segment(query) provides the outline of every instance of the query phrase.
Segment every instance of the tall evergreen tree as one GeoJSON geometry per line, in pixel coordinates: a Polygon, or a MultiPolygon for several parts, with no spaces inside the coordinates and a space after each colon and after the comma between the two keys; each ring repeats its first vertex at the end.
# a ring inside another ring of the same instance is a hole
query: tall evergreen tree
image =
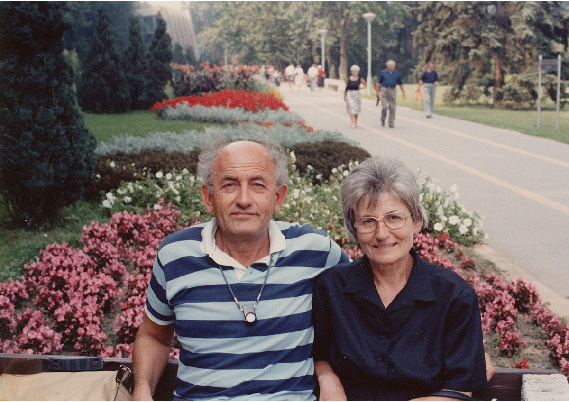
{"type": "Polygon", "coordinates": [[[130,105],[130,95],[126,77],[121,68],[120,59],[114,44],[113,36],[110,29],[108,17],[100,10],[96,32],[78,84],[78,97],[79,103],[84,110],[100,113],[115,113],[126,112],[130,105]]]}
{"type": "Polygon", "coordinates": [[[65,4],[57,2],[0,2],[0,106],[0,193],[13,221],[17,223],[38,223],[57,216],[63,207],[77,200],[82,196],[84,185],[90,178],[95,164],[94,152],[96,141],[93,135],[85,129],[82,116],[78,108],[73,90],[73,78],[71,66],[63,53],[63,34],[69,25],[65,4]]]}
{"type": "Polygon", "coordinates": [[[146,58],[146,49],[142,39],[140,24],[138,18],[133,17],[130,21],[129,32],[129,43],[124,53],[122,64],[122,68],[126,77],[128,87],[130,91],[130,97],[131,101],[130,106],[130,110],[137,110],[146,109],[146,105],[144,99],[144,95],[147,85],[147,74],[148,64],[146,58]]]}
{"type": "Polygon", "coordinates": [[[147,90],[145,96],[146,105],[151,106],[154,102],[164,100],[167,96],[165,92],[165,87],[172,78],[172,69],[171,64],[173,59],[172,40],[170,36],[166,31],[166,23],[159,13],[156,22],[156,28],[151,42],[149,48],[149,53],[148,57],[149,67],[147,71],[147,90]]]}

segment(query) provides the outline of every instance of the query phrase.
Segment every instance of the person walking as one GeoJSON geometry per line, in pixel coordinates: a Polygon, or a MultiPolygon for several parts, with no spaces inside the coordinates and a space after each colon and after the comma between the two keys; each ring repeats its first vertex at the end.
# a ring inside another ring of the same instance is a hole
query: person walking
{"type": "Polygon", "coordinates": [[[318,80],[317,84],[319,89],[323,88],[324,86],[325,75],[326,77],[325,71],[320,64],[317,68],[318,70],[318,80]]]}
{"type": "Polygon", "coordinates": [[[307,72],[310,89],[312,91],[314,91],[316,87],[316,82],[318,75],[318,70],[315,64],[313,64],[308,70],[307,72]]]}
{"type": "Polygon", "coordinates": [[[298,87],[298,91],[300,91],[303,84],[305,80],[305,75],[303,70],[300,64],[299,63],[294,70],[294,85],[298,87]]]}
{"type": "Polygon", "coordinates": [[[376,88],[376,96],[379,101],[381,98],[382,106],[382,111],[381,120],[382,126],[385,126],[385,122],[388,109],[389,111],[389,127],[394,128],[396,105],[396,86],[399,85],[402,91],[403,99],[405,99],[405,92],[401,76],[398,71],[395,70],[396,61],[390,60],[386,64],[386,69],[382,70],[378,77],[376,88]]]}
{"type": "Polygon", "coordinates": [[[347,110],[350,116],[351,124],[351,128],[357,128],[357,122],[358,116],[361,110],[361,102],[362,96],[360,90],[366,88],[367,84],[365,80],[359,76],[360,67],[356,65],[352,65],[350,69],[351,76],[346,80],[346,88],[344,98],[345,103],[346,101],[347,110]]]}
{"type": "Polygon", "coordinates": [[[434,63],[430,62],[428,64],[427,70],[423,72],[422,76],[419,82],[416,92],[420,92],[422,85],[424,89],[424,111],[426,118],[431,118],[434,112],[434,106],[436,87],[439,83],[439,77],[437,72],[434,68],[434,63]]]}
{"type": "Polygon", "coordinates": [[[292,91],[293,82],[294,74],[294,64],[291,62],[285,69],[285,78],[289,85],[289,89],[292,91]]]}

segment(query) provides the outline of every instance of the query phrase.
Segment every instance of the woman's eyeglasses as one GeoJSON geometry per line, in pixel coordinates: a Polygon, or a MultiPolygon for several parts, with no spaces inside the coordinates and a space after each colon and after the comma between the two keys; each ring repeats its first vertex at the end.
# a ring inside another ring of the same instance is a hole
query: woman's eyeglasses
{"type": "Polygon", "coordinates": [[[359,233],[365,234],[367,233],[371,233],[376,231],[379,223],[383,221],[387,228],[394,230],[404,227],[406,223],[406,219],[412,214],[406,215],[402,212],[395,212],[387,214],[381,219],[371,216],[367,216],[355,219],[355,225],[359,233]]]}

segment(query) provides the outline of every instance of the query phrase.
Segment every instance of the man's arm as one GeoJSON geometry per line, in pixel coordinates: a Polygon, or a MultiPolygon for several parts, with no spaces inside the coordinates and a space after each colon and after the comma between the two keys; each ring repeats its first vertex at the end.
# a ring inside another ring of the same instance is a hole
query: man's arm
{"type": "Polygon", "coordinates": [[[403,84],[400,84],[400,86],[402,93],[403,98],[405,101],[405,93],[403,84]]]}
{"type": "Polygon", "coordinates": [[[346,401],[347,399],[344,389],[339,378],[331,366],[327,361],[314,361],[314,371],[317,378],[320,390],[319,399],[321,401],[346,401]]]}
{"type": "Polygon", "coordinates": [[[133,367],[135,379],[135,387],[133,395],[133,400],[152,400],[152,396],[156,388],[158,382],[167,364],[174,334],[174,324],[164,326],[154,323],[145,313],[143,321],[137,333],[133,350],[133,367]]]}

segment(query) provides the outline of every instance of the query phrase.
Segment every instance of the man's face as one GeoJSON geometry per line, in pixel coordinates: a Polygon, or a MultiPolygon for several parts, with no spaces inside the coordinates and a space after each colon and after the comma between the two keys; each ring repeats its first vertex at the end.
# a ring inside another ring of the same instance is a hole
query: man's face
{"type": "Polygon", "coordinates": [[[395,64],[393,63],[389,63],[387,66],[389,72],[391,73],[393,72],[395,68],[395,64]]]}
{"type": "Polygon", "coordinates": [[[275,167],[267,151],[261,144],[245,141],[240,141],[228,145],[221,150],[215,159],[212,170],[212,186],[203,185],[201,191],[204,203],[209,213],[213,213],[218,223],[222,236],[228,239],[246,241],[266,235],[268,226],[274,212],[278,211],[287,194],[287,185],[282,185],[276,190],[275,167]]]}
{"type": "Polygon", "coordinates": [[[434,64],[430,63],[428,65],[428,71],[431,72],[434,70],[434,64]]]}

